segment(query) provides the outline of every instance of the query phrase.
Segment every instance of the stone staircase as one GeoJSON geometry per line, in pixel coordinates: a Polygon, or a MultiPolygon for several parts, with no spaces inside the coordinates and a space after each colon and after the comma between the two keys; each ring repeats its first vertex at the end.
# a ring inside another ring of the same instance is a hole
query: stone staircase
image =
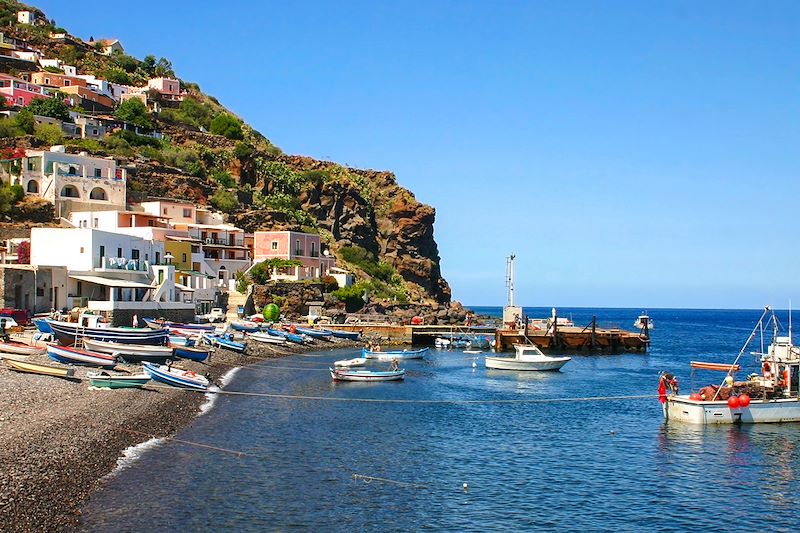
{"type": "Polygon", "coordinates": [[[226,319],[228,322],[238,319],[238,310],[239,306],[244,306],[248,295],[240,293],[234,290],[228,290],[228,305],[226,313],[226,319]]]}

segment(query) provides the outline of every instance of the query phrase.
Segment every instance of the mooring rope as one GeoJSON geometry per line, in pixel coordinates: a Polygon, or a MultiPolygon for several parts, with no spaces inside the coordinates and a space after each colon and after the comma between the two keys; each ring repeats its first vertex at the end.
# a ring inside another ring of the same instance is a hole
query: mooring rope
{"type": "Polygon", "coordinates": [[[144,436],[151,438],[167,440],[179,443],[212,450],[231,454],[240,457],[255,455],[246,452],[235,450],[209,445],[166,436],[161,437],[147,433],[126,428],[119,428],[120,430],[134,434],[144,436]]]}
{"type": "Polygon", "coordinates": [[[353,480],[359,480],[364,481],[364,483],[368,484],[374,481],[393,484],[415,488],[419,488],[422,489],[427,487],[423,484],[404,482],[385,478],[370,476],[354,473],[352,476],[353,480]]]}

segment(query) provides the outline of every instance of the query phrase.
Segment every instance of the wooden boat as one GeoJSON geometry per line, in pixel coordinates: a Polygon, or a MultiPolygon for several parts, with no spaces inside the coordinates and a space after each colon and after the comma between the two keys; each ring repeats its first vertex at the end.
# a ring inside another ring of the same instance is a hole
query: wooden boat
{"type": "Polygon", "coordinates": [[[362,356],[368,359],[383,360],[383,361],[397,359],[421,359],[429,350],[428,346],[417,350],[387,351],[379,351],[369,350],[365,348],[362,349],[362,356]]]}
{"type": "Polygon", "coordinates": [[[47,319],[47,322],[54,332],[56,339],[63,345],[73,345],[77,339],[86,338],[104,341],[112,341],[129,344],[166,345],[168,337],[168,329],[136,328],[96,327],[85,327],[75,323],[56,321],[47,319]]]}
{"type": "Polygon", "coordinates": [[[294,326],[296,333],[308,336],[315,339],[327,339],[331,337],[332,333],[326,330],[319,330],[307,328],[296,326],[294,326]]]}
{"type": "Polygon", "coordinates": [[[253,333],[248,335],[248,338],[258,342],[270,344],[285,344],[288,340],[284,337],[274,336],[267,333],[253,333]]]}
{"type": "Polygon", "coordinates": [[[230,323],[231,329],[242,332],[253,333],[261,331],[261,325],[255,322],[245,321],[235,321],[230,323]]]}
{"type": "Polygon", "coordinates": [[[697,370],[723,372],[724,377],[719,385],[710,385],[688,394],[678,394],[677,381],[672,374],[661,374],[659,381],[659,399],[662,403],[663,415],[668,422],[682,422],[700,425],[800,422],[800,391],[797,386],[800,373],[800,350],[792,343],[791,316],[788,336],[779,336],[777,319],[773,313],[767,322],[772,321],[774,327],[772,340],[765,353],[763,347],[752,355],[759,356],[758,367],[744,381],[735,381],[735,374],[741,369],[740,362],[754,338],[763,338],[764,320],[771,309],[767,307],[734,361],[730,364],[694,361],[690,363],[692,374],[697,370]],[[758,335],[759,328],[763,333],[758,335]]]}
{"type": "Polygon", "coordinates": [[[209,381],[204,377],[196,374],[192,371],[174,368],[170,368],[164,365],[158,365],[146,362],[143,366],[145,373],[149,375],[152,380],[164,383],[175,387],[206,391],[209,386],[209,381]]]}
{"type": "Polygon", "coordinates": [[[54,333],[52,329],[45,319],[41,318],[33,318],[32,321],[36,327],[39,332],[44,333],[48,333],[52,334],[54,333]]]}
{"type": "Polygon", "coordinates": [[[404,379],[405,373],[404,369],[384,371],[362,370],[352,370],[345,368],[329,368],[333,380],[338,381],[359,381],[363,382],[394,381],[404,379]]]}
{"type": "Polygon", "coordinates": [[[64,346],[48,345],[47,350],[48,357],[60,363],[95,366],[106,368],[111,368],[115,366],[117,362],[116,357],[101,353],[64,346]]]}
{"type": "Polygon", "coordinates": [[[303,336],[292,333],[273,329],[269,328],[265,331],[270,335],[282,337],[286,339],[287,341],[298,344],[304,344],[305,340],[303,336]]]}
{"type": "Polygon", "coordinates": [[[335,361],[334,364],[335,367],[343,367],[347,368],[359,366],[364,366],[366,363],[366,358],[361,357],[359,358],[355,358],[347,360],[343,360],[335,361]]]}
{"type": "Polygon", "coordinates": [[[0,353],[7,353],[19,355],[31,355],[44,353],[45,349],[40,347],[32,346],[24,343],[12,341],[8,341],[4,342],[0,342],[0,353]]]}
{"type": "Polygon", "coordinates": [[[134,374],[109,374],[105,372],[90,372],[86,374],[90,381],[91,386],[101,388],[117,389],[118,388],[139,388],[151,380],[150,376],[146,373],[134,374]]]}
{"type": "Polygon", "coordinates": [[[9,359],[5,359],[5,363],[10,369],[18,372],[38,374],[70,379],[68,378],[73,378],[75,369],[71,368],[55,367],[13,360],[9,359]]]}
{"type": "Polygon", "coordinates": [[[141,345],[101,341],[90,339],[84,339],[84,344],[85,348],[92,351],[115,355],[130,360],[129,358],[137,358],[141,360],[165,359],[173,356],[173,348],[169,346],[141,345]]]}
{"type": "Polygon", "coordinates": [[[516,354],[512,357],[506,356],[485,356],[485,367],[491,369],[525,371],[557,371],[569,361],[572,357],[554,357],[543,354],[539,348],[534,345],[530,345],[514,344],[516,354]]]}
{"type": "Polygon", "coordinates": [[[188,359],[201,362],[206,360],[210,353],[210,349],[206,348],[198,347],[174,346],[173,348],[175,356],[181,358],[188,359]]]}
{"type": "Polygon", "coordinates": [[[328,332],[334,337],[348,340],[357,341],[359,340],[361,335],[360,332],[356,332],[336,330],[326,328],[320,331],[328,332]]]}
{"type": "Polygon", "coordinates": [[[216,326],[209,324],[200,324],[182,323],[170,321],[165,321],[149,318],[144,318],[143,320],[148,327],[157,330],[161,328],[186,330],[200,333],[214,330],[216,326]]]}
{"type": "Polygon", "coordinates": [[[209,345],[216,346],[240,353],[244,353],[246,349],[246,345],[235,341],[225,336],[205,334],[204,333],[203,338],[209,345]]]}
{"type": "Polygon", "coordinates": [[[179,345],[180,346],[188,346],[190,347],[195,345],[197,337],[193,336],[177,335],[169,335],[169,344],[173,346],[179,345]]]}

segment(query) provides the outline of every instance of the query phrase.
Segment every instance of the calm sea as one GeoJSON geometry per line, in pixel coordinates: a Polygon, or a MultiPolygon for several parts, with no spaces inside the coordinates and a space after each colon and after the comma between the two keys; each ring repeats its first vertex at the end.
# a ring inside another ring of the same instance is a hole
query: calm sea
{"type": "MultiPolygon", "coordinates": [[[[509,404],[387,403],[220,396],[212,408],[179,433],[176,438],[249,454],[242,456],[170,441],[150,447],[133,463],[111,475],[82,511],[85,531],[530,531],[534,530],[595,531],[796,530],[800,491],[800,424],[706,428],[664,423],[657,399],[509,404]],[[354,474],[386,479],[367,482],[353,478],[354,474]]],[[[238,371],[225,387],[230,390],[340,399],[473,400],[574,398],[596,396],[655,394],[659,370],[675,371],[685,389],[689,386],[689,360],[728,362],[737,354],[761,312],[757,310],[649,310],[655,326],[648,355],[577,355],[559,373],[522,373],[487,370],[461,352],[432,352],[425,360],[406,362],[407,380],[397,383],[333,384],[326,368],[334,359],[354,357],[353,351],[325,352],[264,362],[238,371]]],[[[560,314],[586,325],[595,314],[599,322],[630,328],[640,309],[562,309],[560,314]]],[[[719,380],[719,374],[698,375],[697,384],[719,380]]],[[[526,310],[530,316],[546,316],[550,309],[526,310]]]]}

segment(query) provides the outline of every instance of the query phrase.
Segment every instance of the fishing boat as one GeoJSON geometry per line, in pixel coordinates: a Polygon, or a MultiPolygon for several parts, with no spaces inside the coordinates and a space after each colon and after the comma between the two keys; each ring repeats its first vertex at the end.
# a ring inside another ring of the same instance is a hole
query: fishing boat
{"type": "Polygon", "coordinates": [[[305,344],[305,338],[301,335],[297,334],[269,328],[265,331],[270,335],[277,336],[285,338],[287,341],[298,344],[305,344]]]}
{"type": "Polygon", "coordinates": [[[262,329],[259,323],[248,321],[235,321],[230,323],[230,328],[236,331],[251,333],[259,332],[262,329]]]}
{"type": "Polygon", "coordinates": [[[148,327],[157,330],[161,328],[176,329],[191,331],[197,333],[201,333],[207,331],[213,331],[216,326],[209,324],[199,324],[183,323],[164,320],[160,320],[149,318],[144,318],[143,320],[148,327]]]}
{"type": "Polygon", "coordinates": [[[369,359],[381,360],[406,359],[421,359],[429,350],[428,346],[417,350],[387,351],[378,351],[362,348],[362,357],[369,359]]]}
{"type": "Polygon", "coordinates": [[[448,339],[440,337],[437,337],[434,342],[435,347],[441,349],[449,348],[451,343],[452,342],[448,339]]]}
{"type": "Polygon", "coordinates": [[[347,368],[329,368],[333,380],[338,381],[359,381],[363,382],[394,381],[404,379],[405,373],[404,369],[384,371],[364,370],[351,370],[347,368]]]}
{"type": "Polygon", "coordinates": [[[572,359],[566,356],[559,357],[549,356],[542,353],[540,349],[534,345],[514,344],[515,356],[485,356],[485,365],[487,369],[511,370],[522,371],[557,371],[572,359]]]}
{"type": "Polygon", "coordinates": [[[45,319],[41,318],[33,318],[32,321],[36,327],[39,332],[52,334],[54,333],[52,329],[45,319]]]}
{"type": "Polygon", "coordinates": [[[75,369],[73,368],[54,367],[46,365],[36,364],[9,359],[5,359],[5,363],[10,369],[18,372],[44,375],[69,379],[73,377],[75,369]]]}
{"type": "Polygon", "coordinates": [[[165,365],[158,365],[150,363],[144,363],[143,367],[145,373],[149,375],[152,380],[177,387],[204,391],[208,389],[209,385],[208,379],[193,372],[194,371],[172,368],[165,365]]]}
{"type": "Polygon", "coordinates": [[[64,322],[46,319],[60,344],[68,346],[74,344],[77,339],[86,338],[104,341],[112,341],[129,344],[166,345],[168,337],[168,330],[164,329],[157,330],[150,328],[96,327],[82,326],[78,323],[64,322]]]}
{"type": "Polygon", "coordinates": [[[334,367],[340,367],[347,368],[359,366],[365,366],[367,359],[362,357],[358,357],[360,358],[356,358],[345,360],[339,360],[334,362],[334,367]]]}
{"type": "Polygon", "coordinates": [[[84,345],[86,349],[96,352],[100,352],[117,356],[129,362],[154,361],[163,361],[173,357],[173,348],[169,346],[141,345],[101,341],[90,339],[84,339],[84,345]]]}
{"type": "Polygon", "coordinates": [[[174,354],[177,357],[201,362],[206,360],[210,353],[210,349],[199,347],[173,346],[174,354]]]}
{"type": "Polygon", "coordinates": [[[203,338],[205,342],[213,346],[217,346],[223,348],[241,353],[244,353],[246,349],[246,344],[234,341],[227,335],[218,335],[204,334],[203,338]]]}
{"type": "Polygon", "coordinates": [[[288,340],[284,337],[274,336],[267,333],[252,333],[248,335],[248,338],[258,342],[269,344],[285,344],[288,340]]]}
{"type": "Polygon", "coordinates": [[[361,335],[360,332],[350,331],[344,331],[325,328],[320,331],[328,332],[334,337],[354,341],[358,341],[361,335]]]}
{"type": "Polygon", "coordinates": [[[106,372],[90,372],[86,374],[90,381],[91,386],[99,388],[117,389],[120,388],[139,388],[151,380],[150,375],[145,373],[135,374],[110,374],[106,372]]]}
{"type": "Polygon", "coordinates": [[[331,331],[313,329],[296,326],[294,326],[295,332],[301,334],[306,335],[314,339],[329,339],[332,335],[331,331]]]}
{"type": "Polygon", "coordinates": [[[173,346],[179,345],[180,346],[194,346],[196,342],[196,337],[191,336],[179,335],[169,335],[169,344],[173,346]]]}
{"type": "Polygon", "coordinates": [[[777,319],[773,313],[766,323],[773,322],[773,336],[766,353],[762,344],[761,350],[750,353],[755,359],[751,362],[754,371],[743,380],[736,380],[735,376],[747,362],[744,356],[749,346],[760,330],[762,340],[765,320],[771,309],[767,307],[737,356],[731,364],[700,362],[690,362],[693,379],[696,370],[724,372],[724,376],[719,385],[708,385],[688,394],[678,394],[677,380],[672,373],[662,373],[659,379],[659,399],[662,403],[663,415],[667,421],[677,421],[701,425],[716,424],[800,422],[800,349],[793,345],[790,313],[788,337],[779,335],[777,319]]]}
{"type": "Polygon", "coordinates": [[[641,313],[634,322],[633,325],[634,329],[645,331],[654,329],[654,325],[652,321],[648,315],[646,311],[641,313]]]}
{"type": "Polygon", "coordinates": [[[60,363],[94,366],[109,368],[116,366],[116,357],[101,353],[64,346],[50,345],[47,348],[48,357],[60,363]]]}
{"type": "Polygon", "coordinates": [[[29,344],[13,341],[7,341],[5,342],[0,342],[0,353],[7,353],[19,355],[31,355],[44,353],[44,348],[28,345],[29,344]]]}

